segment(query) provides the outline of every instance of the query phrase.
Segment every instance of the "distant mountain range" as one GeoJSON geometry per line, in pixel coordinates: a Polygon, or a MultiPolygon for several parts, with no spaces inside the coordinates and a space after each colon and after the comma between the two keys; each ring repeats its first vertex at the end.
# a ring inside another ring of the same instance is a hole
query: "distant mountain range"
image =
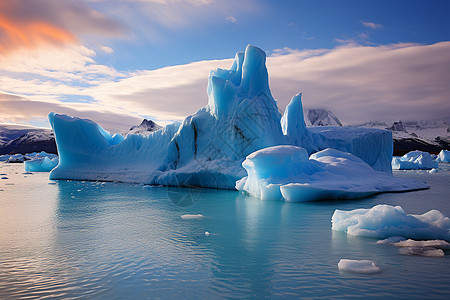
{"type": "MultiPolygon", "coordinates": [[[[437,154],[443,149],[450,150],[450,124],[443,121],[410,121],[406,122],[398,121],[389,124],[377,120],[357,125],[359,127],[366,127],[384,129],[392,131],[394,146],[394,155],[399,156],[403,155],[411,151],[419,150],[437,154]]],[[[307,126],[342,126],[342,124],[336,116],[328,109],[310,109],[305,111],[304,116],[305,122],[307,126]]]]}
{"type": "Polygon", "coordinates": [[[376,128],[387,129],[392,131],[394,143],[394,155],[403,155],[414,150],[419,150],[437,154],[443,149],[448,150],[450,149],[450,124],[443,121],[409,121],[407,122],[397,121],[389,125],[385,123],[377,121],[372,121],[357,126],[376,128]]]}
{"type": "Polygon", "coordinates": [[[16,154],[18,153],[23,154],[44,151],[48,153],[57,153],[55,138],[51,129],[43,129],[18,125],[0,125],[0,155],[9,154],[16,154]]]}
{"type": "MultiPolygon", "coordinates": [[[[443,121],[411,121],[407,122],[397,121],[391,124],[379,121],[371,121],[356,126],[363,127],[378,128],[391,130],[393,135],[394,149],[394,155],[398,156],[414,150],[419,150],[437,154],[443,149],[450,150],[450,124],[443,121]]],[[[0,155],[21,153],[22,154],[44,151],[48,153],[52,153],[57,154],[57,150],[54,135],[52,130],[18,125],[0,125],[0,155]]],[[[311,109],[305,110],[304,117],[307,126],[343,126],[340,121],[329,109],[311,109]]],[[[140,125],[131,127],[124,135],[131,134],[149,135],[163,127],[150,120],[144,119],[140,125]]]]}

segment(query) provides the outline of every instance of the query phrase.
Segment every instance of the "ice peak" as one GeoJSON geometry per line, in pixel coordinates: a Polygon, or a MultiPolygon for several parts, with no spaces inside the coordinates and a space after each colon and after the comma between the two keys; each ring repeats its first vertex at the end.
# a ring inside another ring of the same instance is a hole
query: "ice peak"
{"type": "Polygon", "coordinates": [[[246,47],[242,70],[242,79],[240,87],[241,91],[244,91],[250,95],[257,95],[264,92],[267,96],[271,96],[271,94],[268,83],[268,74],[266,66],[266,55],[264,51],[257,47],[250,45],[246,47]]]}
{"type": "Polygon", "coordinates": [[[237,52],[233,63],[229,71],[227,70],[218,68],[210,72],[207,91],[209,99],[208,104],[211,114],[217,118],[226,118],[229,111],[236,107],[244,99],[254,99],[264,95],[270,99],[273,99],[270,90],[268,82],[268,74],[266,66],[266,55],[264,51],[252,45],[247,45],[245,52],[237,52]]]}

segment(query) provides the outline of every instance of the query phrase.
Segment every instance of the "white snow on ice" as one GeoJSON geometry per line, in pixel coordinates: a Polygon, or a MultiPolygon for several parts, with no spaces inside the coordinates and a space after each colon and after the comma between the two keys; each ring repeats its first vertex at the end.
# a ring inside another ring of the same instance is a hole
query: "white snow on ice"
{"type": "Polygon", "coordinates": [[[408,153],[401,157],[392,157],[392,168],[396,170],[424,169],[429,169],[438,168],[438,162],[432,159],[431,155],[427,152],[417,151],[412,151],[408,153]]]}
{"type": "Polygon", "coordinates": [[[407,215],[400,206],[378,205],[368,209],[357,209],[349,211],[335,210],[331,220],[333,230],[346,232],[349,235],[372,237],[382,239],[397,236],[418,240],[430,240],[437,239],[450,241],[450,219],[437,210],[432,210],[421,215],[407,215]]]}

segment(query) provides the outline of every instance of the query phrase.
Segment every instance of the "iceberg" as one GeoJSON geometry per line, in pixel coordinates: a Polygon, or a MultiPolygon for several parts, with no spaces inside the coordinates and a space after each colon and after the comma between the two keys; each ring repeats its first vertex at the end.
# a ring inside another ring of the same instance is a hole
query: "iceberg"
{"type": "Polygon", "coordinates": [[[437,162],[448,162],[446,163],[450,162],[450,151],[448,150],[441,150],[436,159],[437,162]]]}
{"type": "Polygon", "coordinates": [[[331,127],[316,129],[305,126],[301,98],[301,94],[294,96],[282,116],[269,88],[265,53],[259,48],[249,45],[244,52],[238,52],[230,70],[216,69],[210,72],[207,89],[208,103],[193,115],[187,117],[180,123],[170,124],[145,136],[133,134],[125,135],[111,134],[92,121],[53,113],[49,113],[49,121],[54,131],[60,159],[57,167],[50,172],[50,179],[94,180],[129,182],[153,185],[209,187],[214,188],[235,189],[236,182],[245,176],[246,172],[242,164],[246,157],[257,150],[279,145],[292,145],[303,147],[309,155],[327,148],[333,148],[353,154],[376,170],[391,174],[392,142],[391,132],[384,130],[360,128],[331,127]]]}
{"type": "Polygon", "coordinates": [[[424,169],[428,170],[433,169],[439,167],[437,161],[433,160],[430,154],[431,153],[415,150],[417,151],[412,151],[408,153],[401,157],[392,157],[392,169],[399,170],[424,169]]]}
{"type": "Polygon", "coordinates": [[[40,157],[25,161],[24,163],[25,167],[25,171],[30,172],[49,172],[58,165],[59,160],[58,157],[57,157],[50,159],[50,158],[46,156],[44,157],[40,157]]]}
{"type": "Polygon", "coordinates": [[[370,209],[357,209],[350,211],[335,210],[331,220],[333,230],[346,232],[348,235],[363,236],[381,239],[400,236],[405,238],[417,240],[441,240],[450,241],[450,219],[437,210],[432,210],[421,215],[407,215],[400,206],[378,205],[370,209]]]}
{"type": "Polygon", "coordinates": [[[303,148],[291,145],[280,145],[259,150],[247,156],[242,165],[249,175],[236,182],[236,189],[243,191],[264,200],[284,200],[290,202],[311,201],[327,199],[348,199],[361,198],[382,192],[395,192],[427,188],[428,186],[421,182],[396,178],[384,172],[375,170],[359,158],[349,153],[344,152],[329,148],[315,153],[308,157],[308,152],[303,148]]]}

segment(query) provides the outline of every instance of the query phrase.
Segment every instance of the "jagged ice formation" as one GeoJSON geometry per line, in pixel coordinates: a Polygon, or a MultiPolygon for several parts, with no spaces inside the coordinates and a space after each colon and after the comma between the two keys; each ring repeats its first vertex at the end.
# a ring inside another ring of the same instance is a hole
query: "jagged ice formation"
{"type": "Polygon", "coordinates": [[[94,122],[53,113],[49,113],[49,120],[54,130],[60,156],[59,164],[50,174],[51,179],[98,180],[130,182],[179,186],[195,186],[234,189],[236,181],[247,175],[241,163],[247,156],[255,151],[268,147],[284,144],[302,146],[310,154],[329,147],[352,153],[377,170],[391,174],[392,138],[390,131],[375,129],[357,128],[350,134],[345,134],[345,127],[306,128],[304,120],[300,94],[294,97],[286,108],[283,118],[279,112],[276,101],[272,96],[268,83],[268,75],[265,63],[266,59],[264,51],[249,44],[244,52],[237,53],[230,70],[218,69],[211,71],[208,81],[208,104],[193,115],[186,117],[183,122],[170,124],[146,136],[129,134],[125,137],[117,134],[111,135],[94,122]]]}

